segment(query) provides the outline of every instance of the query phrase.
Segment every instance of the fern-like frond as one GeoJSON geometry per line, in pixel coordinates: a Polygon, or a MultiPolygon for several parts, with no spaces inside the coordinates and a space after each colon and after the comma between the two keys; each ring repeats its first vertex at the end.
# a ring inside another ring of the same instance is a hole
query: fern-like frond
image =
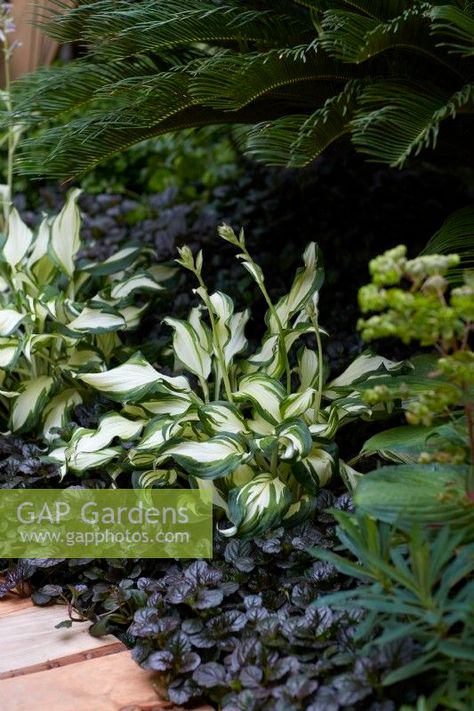
{"type": "Polygon", "coordinates": [[[312,161],[330,145],[350,131],[350,123],[357,104],[357,97],[360,92],[359,82],[349,81],[340,93],[328,99],[323,106],[310,115],[295,115],[283,117],[272,122],[264,122],[256,125],[244,134],[246,152],[255,159],[270,165],[285,165],[291,167],[303,167],[312,161]]]}
{"type": "Polygon", "coordinates": [[[261,42],[269,46],[278,46],[285,43],[290,38],[297,40],[311,39],[308,25],[300,21],[298,17],[278,14],[267,8],[256,10],[234,1],[214,3],[210,0],[167,0],[161,3],[154,0],[143,0],[135,3],[125,0],[119,0],[113,3],[106,0],[100,0],[90,5],[83,5],[46,23],[46,32],[57,39],[65,37],[62,27],[66,26],[68,40],[72,33],[89,44],[98,58],[117,59],[142,53],[148,53],[198,43],[214,43],[218,45],[243,42],[261,42]]]}
{"type": "MultiPolygon", "coordinates": [[[[197,101],[205,105],[228,110],[236,110],[262,97],[289,85],[295,85],[305,82],[336,82],[347,81],[352,75],[344,66],[328,57],[324,51],[314,43],[310,46],[305,45],[243,56],[235,52],[231,52],[211,58],[206,62],[199,63],[190,86],[190,91],[197,101]]],[[[315,96],[308,92],[307,102],[310,107],[315,103],[315,96]]]]}
{"type": "Polygon", "coordinates": [[[49,119],[67,111],[81,107],[84,110],[96,100],[96,94],[100,89],[121,81],[128,77],[142,77],[155,76],[159,69],[156,62],[146,57],[140,57],[132,61],[103,64],[96,64],[83,60],[79,60],[68,65],[44,68],[18,80],[15,85],[14,90],[15,119],[25,124],[34,123],[39,120],[49,119]]]}
{"type": "Polygon", "coordinates": [[[474,206],[470,206],[457,211],[449,216],[438,231],[436,232],[422,251],[421,254],[443,254],[456,253],[461,255],[461,262],[459,266],[450,270],[449,276],[450,280],[454,282],[461,281],[463,271],[467,269],[474,269],[474,206]]]}
{"type": "Polygon", "coordinates": [[[344,62],[358,64],[366,61],[388,50],[400,49],[427,55],[435,63],[441,62],[447,66],[448,60],[437,50],[435,41],[430,34],[430,22],[429,11],[432,7],[427,3],[423,3],[404,11],[401,15],[383,22],[360,14],[345,12],[326,12],[323,19],[321,41],[323,46],[330,55],[344,62]]]}
{"type": "Polygon", "coordinates": [[[466,2],[464,10],[451,4],[434,7],[431,11],[432,27],[432,33],[438,36],[441,35],[444,41],[439,42],[439,46],[447,47],[453,53],[461,54],[463,57],[474,56],[474,5],[466,2]]]}
{"type": "Polygon", "coordinates": [[[435,87],[426,87],[422,85],[394,82],[376,81],[367,86],[360,99],[360,108],[352,124],[353,128],[352,140],[357,149],[377,160],[388,164],[393,167],[402,167],[409,157],[418,155],[423,148],[435,148],[441,123],[448,118],[454,118],[459,111],[466,113],[474,113],[474,84],[467,84],[452,94],[435,87]]]}

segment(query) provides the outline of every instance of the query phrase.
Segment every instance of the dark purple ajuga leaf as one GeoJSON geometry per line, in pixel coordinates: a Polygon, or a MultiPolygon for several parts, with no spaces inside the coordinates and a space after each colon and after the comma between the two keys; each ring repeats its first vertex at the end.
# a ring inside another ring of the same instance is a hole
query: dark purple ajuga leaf
{"type": "Polygon", "coordinates": [[[227,675],[225,667],[221,664],[210,662],[201,665],[198,669],[194,670],[192,678],[196,683],[205,688],[227,686],[227,675]]]}

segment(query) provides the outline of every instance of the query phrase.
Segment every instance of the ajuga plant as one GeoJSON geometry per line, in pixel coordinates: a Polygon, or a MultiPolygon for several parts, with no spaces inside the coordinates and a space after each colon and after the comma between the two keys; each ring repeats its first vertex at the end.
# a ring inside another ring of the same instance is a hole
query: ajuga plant
{"type": "Polygon", "coordinates": [[[386,458],[404,465],[385,467],[369,474],[360,483],[355,498],[361,509],[372,513],[385,520],[409,526],[415,521],[431,525],[447,523],[464,529],[474,537],[474,356],[470,343],[474,322],[474,273],[466,271],[459,286],[450,289],[447,278],[450,270],[459,265],[459,255],[426,255],[407,260],[405,246],[399,246],[370,261],[372,282],[360,290],[359,297],[362,311],[374,314],[359,321],[359,327],[366,341],[388,337],[400,338],[404,343],[418,342],[422,346],[434,346],[437,356],[424,356],[416,378],[396,385],[379,383],[365,392],[365,400],[369,403],[391,402],[395,399],[403,401],[408,425],[378,434],[366,443],[363,453],[378,451],[386,458]]]}
{"type": "Polygon", "coordinates": [[[0,248],[0,405],[4,429],[6,425],[14,432],[39,431],[47,440],[51,439],[54,428],[64,426],[70,409],[84,400],[88,386],[76,376],[83,371],[91,372],[105,368],[112,362],[121,344],[118,332],[136,327],[142,314],[148,305],[143,299],[137,304],[136,295],[163,289],[160,282],[172,275],[173,269],[158,265],[145,268],[148,255],[136,247],[127,247],[103,262],[78,265],[77,254],[80,248],[80,214],[76,203],[80,191],[72,190],[62,210],[56,217],[45,217],[34,233],[24,224],[14,206],[7,207],[7,221],[0,248]]]}
{"type": "Polygon", "coordinates": [[[464,530],[455,532],[446,526],[430,531],[415,526],[408,532],[379,521],[359,511],[356,515],[334,510],[334,515],[339,524],[337,531],[340,540],[352,557],[345,557],[321,548],[314,551],[319,559],[333,565],[341,572],[358,580],[360,584],[352,589],[318,597],[314,603],[318,607],[346,610],[353,609],[366,611],[365,619],[360,620],[355,638],[367,642],[362,654],[378,649],[381,654],[386,646],[396,643],[413,650],[412,658],[382,677],[382,685],[387,689],[414,677],[420,694],[425,691],[424,703],[415,707],[432,711],[439,709],[469,711],[474,701],[474,687],[472,683],[474,617],[473,613],[474,573],[474,543],[466,543],[464,530]]]}
{"type": "Polygon", "coordinates": [[[231,297],[221,292],[210,293],[202,277],[203,254],[193,255],[188,247],[181,248],[178,263],[195,275],[200,304],[191,310],[188,320],[165,318],[163,322],[173,329],[172,354],[175,376],[167,369],[157,370],[137,352],[124,365],[102,372],[78,372],[76,380],[123,404],[121,412],[110,412],[100,422],[96,430],[77,428],[67,442],[60,442],[51,456],[79,473],[107,461],[112,477],[129,472],[136,487],[190,486],[212,489],[215,503],[223,509],[232,523],[225,535],[253,536],[283,522],[289,525],[307,517],[314,509],[315,494],[338,472],[351,488],[358,474],[340,459],[334,438],[340,425],[360,415],[370,417],[374,409],[385,413],[385,405],[370,406],[361,401],[360,384],[371,375],[402,369],[403,365],[364,353],[337,379],[325,384],[321,330],[318,320],[318,293],[323,281],[323,269],[318,245],[310,242],[303,255],[304,266],[298,270],[290,291],[274,305],[268,295],[263,274],[248,252],[243,232],[238,237],[229,226],[222,226],[219,235],[239,250],[238,258],[256,282],[268,306],[265,332],[261,346],[247,357],[239,357],[247,342],[243,331],[251,313],[236,311],[231,297]],[[116,436],[127,440],[127,447],[110,446],[116,436]]]}
{"type": "Polygon", "coordinates": [[[152,136],[193,126],[232,124],[241,126],[240,139],[250,155],[271,164],[299,166],[307,164],[329,145],[347,135],[357,149],[375,160],[399,167],[410,157],[440,145],[435,157],[465,158],[469,142],[468,128],[473,110],[472,57],[474,53],[474,12],[471,0],[411,0],[357,0],[174,0],[162,3],[155,0],[79,0],[75,3],[53,0],[56,9],[44,17],[44,29],[59,42],[80,42],[88,48],[85,56],[62,67],[39,71],[19,84],[18,119],[28,124],[51,119],[58,122],[40,137],[25,143],[23,170],[63,177],[80,174],[113,153],[152,136]]]}

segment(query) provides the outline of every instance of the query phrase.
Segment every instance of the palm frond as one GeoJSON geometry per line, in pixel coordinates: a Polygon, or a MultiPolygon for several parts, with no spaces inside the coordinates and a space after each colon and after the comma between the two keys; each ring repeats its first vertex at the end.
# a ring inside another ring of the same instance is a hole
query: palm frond
{"type": "MultiPolygon", "coordinates": [[[[248,55],[244,58],[239,53],[231,52],[211,58],[206,62],[199,63],[190,87],[190,91],[197,101],[205,105],[228,110],[236,110],[262,97],[283,87],[309,81],[320,82],[336,82],[347,81],[351,76],[350,72],[339,63],[329,58],[323,50],[313,43],[309,46],[305,45],[284,49],[280,49],[248,55]]],[[[308,93],[308,104],[314,106],[315,96],[308,93]]]]}
{"type": "Polygon", "coordinates": [[[310,115],[296,115],[283,117],[272,122],[263,122],[253,127],[244,134],[246,151],[251,157],[270,165],[285,165],[291,167],[303,167],[320,155],[328,146],[350,131],[350,124],[361,88],[358,82],[350,81],[339,94],[328,99],[323,106],[310,115]]]}
{"type": "Polygon", "coordinates": [[[459,266],[450,270],[449,277],[451,281],[456,282],[461,281],[463,270],[474,268],[474,206],[470,206],[457,211],[449,216],[438,231],[434,234],[420,254],[443,254],[456,253],[461,255],[461,262],[459,266]]]}
{"type": "Polygon", "coordinates": [[[164,2],[149,0],[133,3],[128,0],[122,0],[112,3],[107,0],[99,0],[98,2],[76,8],[49,21],[44,28],[53,38],[70,41],[72,35],[90,44],[95,54],[100,58],[118,59],[133,55],[199,43],[211,42],[219,45],[230,42],[262,42],[270,46],[284,44],[290,38],[302,40],[309,37],[307,24],[301,23],[297,17],[289,15],[281,15],[268,9],[255,10],[247,8],[240,3],[229,1],[215,4],[209,0],[168,0],[164,2]]]}
{"type": "Polygon", "coordinates": [[[376,81],[367,86],[360,99],[360,107],[352,124],[353,128],[352,140],[357,149],[377,160],[395,167],[402,167],[409,157],[418,155],[422,149],[436,147],[441,122],[456,116],[459,111],[466,113],[474,113],[474,84],[467,84],[452,94],[435,87],[397,82],[376,81]]]}
{"type": "Polygon", "coordinates": [[[464,10],[451,4],[433,7],[431,11],[432,29],[433,34],[437,36],[441,35],[445,39],[438,45],[448,48],[450,52],[463,55],[463,57],[474,56],[474,6],[466,2],[464,10]]]}
{"type": "Polygon", "coordinates": [[[330,55],[344,62],[359,64],[387,51],[396,49],[426,54],[434,62],[450,66],[448,59],[437,50],[436,43],[429,33],[430,21],[427,3],[409,8],[396,17],[382,22],[373,18],[354,13],[344,12],[326,12],[322,24],[321,43],[330,55]]]}
{"type": "Polygon", "coordinates": [[[96,93],[105,87],[124,80],[128,77],[142,77],[155,76],[159,69],[153,59],[141,57],[132,61],[103,64],[95,64],[88,61],[80,60],[65,66],[46,67],[18,80],[14,87],[15,119],[25,124],[32,123],[59,115],[64,112],[80,107],[85,108],[96,101],[96,93]]]}

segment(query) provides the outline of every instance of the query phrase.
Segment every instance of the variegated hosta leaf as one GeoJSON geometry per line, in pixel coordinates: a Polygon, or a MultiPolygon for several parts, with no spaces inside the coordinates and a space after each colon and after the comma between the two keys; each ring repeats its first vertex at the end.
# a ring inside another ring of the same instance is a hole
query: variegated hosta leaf
{"type": "Polygon", "coordinates": [[[5,309],[0,309],[0,336],[4,337],[11,335],[24,319],[25,315],[15,310],[16,309],[7,308],[5,309]]]}
{"type": "Polygon", "coordinates": [[[99,352],[90,345],[78,344],[72,348],[67,361],[66,366],[68,370],[78,372],[86,372],[91,370],[91,368],[98,372],[103,365],[103,357],[99,352]]]}
{"type": "Polygon", "coordinates": [[[133,264],[139,255],[141,250],[139,247],[129,247],[121,250],[102,262],[87,264],[82,267],[82,271],[87,271],[95,276],[112,275],[122,271],[133,264]]]}
{"type": "Polygon", "coordinates": [[[111,289],[110,294],[113,299],[119,300],[127,298],[131,294],[137,291],[156,291],[163,290],[163,287],[157,283],[144,271],[142,271],[115,284],[111,289]]]}
{"type": "MultiPolygon", "coordinates": [[[[298,269],[292,286],[289,293],[279,301],[275,308],[278,317],[283,328],[287,328],[291,317],[303,308],[322,285],[324,277],[324,270],[322,264],[322,260],[320,251],[316,243],[309,243],[305,250],[303,257],[304,266],[298,269]]],[[[269,327],[272,333],[278,333],[278,325],[273,315],[269,313],[267,318],[269,327]]]]}
{"type": "Polygon", "coordinates": [[[88,333],[95,334],[118,330],[125,328],[125,320],[121,315],[111,309],[85,307],[78,316],[67,324],[67,330],[78,337],[88,333]]]}
{"type": "Polygon", "coordinates": [[[184,377],[168,377],[157,372],[140,353],[136,353],[125,363],[115,368],[99,373],[80,373],[76,375],[77,378],[112,399],[125,402],[140,398],[153,391],[157,385],[162,383],[177,390],[189,390],[189,383],[184,377]]]}
{"type": "Polygon", "coordinates": [[[302,392],[289,395],[281,404],[280,409],[282,419],[294,417],[304,416],[311,407],[315,398],[316,392],[313,388],[309,388],[302,392]]]}
{"type": "Polygon", "coordinates": [[[241,487],[231,490],[228,503],[229,507],[229,517],[234,525],[230,528],[220,531],[226,536],[238,535],[243,538],[248,538],[260,535],[268,529],[280,525],[291,503],[291,493],[284,482],[268,473],[264,472],[257,475],[253,480],[241,487]]]}
{"type": "Polygon", "coordinates": [[[313,437],[329,439],[329,440],[333,439],[337,431],[340,422],[338,408],[332,404],[329,408],[326,408],[318,413],[313,413],[318,420],[309,425],[309,429],[313,437]]]}
{"type": "Polygon", "coordinates": [[[336,389],[344,388],[348,388],[355,383],[363,381],[371,375],[376,373],[381,374],[386,373],[397,372],[405,365],[404,362],[395,362],[383,357],[366,352],[357,357],[342,374],[327,384],[323,394],[327,398],[334,399],[341,394],[336,389]]]}
{"type": "Polygon", "coordinates": [[[155,281],[155,282],[160,283],[168,280],[172,278],[177,272],[177,267],[170,264],[166,264],[162,263],[160,264],[153,264],[147,268],[147,273],[149,273],[155,281]]]}
{"type": "Polygon", "coordinates": [[[257,373],[253,373],[242,378],[239,384],[239,390],[232,394],[236,400],[243,402],[251,402],[261,416],[270,423],[276,425],[281,421],[280,408],[282,402],[286,396],[286,392],[282,384],[277,380],[265,375],[257,373]]]}
{"type": "Polygon", "coordinates": [[[173,348],[176,356],[185,368],[199,377],[206,380],[210,374],[211,368],[211,357],[209,352],[203,344],[199,334],[191,324],[186,321],[168,317],[163,320],[174,329],[173,340],[173,348]]]}
{"type": "Polygon", "coordinates": [[[132,477],[132,486],[137,489],[154,488],[171,488],[176,483],[177,477],[177,472],[173,469],[152,469],[141,472],[133,472],[132,477]]]}
{"type": "Polygon", "coordinates": [[[146,427],[140,440],[129,454],[132,460],[135,452],[152,451],[156,452],[162,448],[164,444],[182,432],[183,426],[178,419],[164,418],[156,418],[149,422],[146,427]]]}
{"type": "Polygon", "coordinates": [[[180,443],[165,449],[160,458],[161,462],[168,457],[172,457],[185,471],[192,475],[205,479],[212,479],[230,474],[241,464],[246,462],[251,456],[246,449],[245,440],[237,435],[229,433],[214,437],[204,441],[188,441],[180,443]]]}
{"type": "Polygon", "coordinates": [[[50,253],[52,258],[59,268],[64,273],[69,277],[73,279],[75,268],[74,260],[80,247],[80,224],[81,220],[77,200],[81,192],[79,189],[72,189],[69,192],[64,206],[61,211],[51,222],[50,253]]]}
{"type": "MultiPolygon", "coordinates": [[[[37,277],[37,269],[34,269],[35,265],[41,260],[48,255],[50,238],[50,233],[52,218],[45,217],[40,224],[38,231],[34,240],[33,247],[28,259],[28,266],[34,273],[37,277]]],[[[52,266],[51,260],[48,258],[49,265],[52,266]]],[[[43,284],[48,282],[42,281],[43,284]]]]}
{"type": "Polygon", "coordinates": [[[118,314],[119,312],[125,322],[126,328],[130,330],[138,327],[140,323],[142,317],[144,313],[148,308],[149,304],[145,304],[145,305],[141,307],[133,306],[126,306],[122,308],[117,308],[118,314]]]}
{"type": "Polygon", "coordinates": [[[319,370],[318,356],[315,350],[304,347],[298,352],[298,367],[300,382],[299,391],[304,392],[309,389],[314,387],[319,370]]]}
{"type": "Polygon", "coordinates": [[[22,220],[16,208],[11,207],[9,214],[7,228],[7,236],[2,249],[3,258],[12,269],[15,269],[24,259],[29,249],[33,239],[33,233],[22,220]]]}
{"type": "Polygon", "coordinates": [[[222,432],[238,433],[242,433],[246,431],[245,421],[238,409],[232,404],[225,402],[214,402],[199,408],[199,417],[206,433],[212,436],[222,432]]]}
{"type": "Polygon", "coordinates": [[[30,380],[24,381],[20,388],[20,393],[14,402],[11,409],[10,424],[11,430],[14,432],[26,431],[35,425],[49,398],[56,383],[52,376],[40,376],[30,380]]]}
{"type": "Polygon", "coordinates": [[[234,305],[232,299],[223,292],[217,291],[209,297],[216,319],[216,335],[218,339],[220,348],[224,354],[224,359],[226,366],[230,365],[234,356],[243,350],[247,344],[247,340],[244,333],[245,326],[249,317],[249,311],[234,313],[234,305]]]}
{"type": "Polygon", "coordinates": [[[326,485],[333,475],[337,472],[338,464],[338,457],[337,446],[333,443],[328,443],[323,445],[320,443],[314,443],[308,456],[292,465],[292,471],[295,477],[304,487],[310,493],[317,494],[320,488],[326,485]]]}
{"type": "Polygon", "coordinates": [[[278,440],[278,447],[279,457],[284,460],[300,460],[308,456],[312,450],[312,441],[311,434],[307,425],[300,419],[296,419],[282,423],[277,427],[275,432],[278,440]]]}
{"type": "Polygon", "coordinates": [[[364,474],[355,470],[355,469],[342,460],[339,460],[339,472],[347,488],[350,492],[354,492],[357,486],[360,479],[364,477],[364,474]]]}
{"type": "MultiPolygon", "coordinates": [[[[272,377],[279,378],[283,373],[285,369],[285,363],[280,346],[280,335],[270,335],[264,342],[261,348],[246,360],[244,367],[246,372],[257,372],[264,373],[272,377]]],[[[307,333],[310,329],[304,328],[292,331],[286,334],[284,338],[286,352],[288,353],[293,345],[303,333],[307,333]]]]}
{"type": "Polygon", "coordinates": [[[72,408],[82,403],[82,398],[78,392],[72,388],[67,388],[52,398],[45,409],[42,417],[43,423],[43,435],[46,440],[52,440],[56,435],[50,431],[53,429],[65,427],[67,421],[67,417],[72,408]]]}
{"type": "Polygon", "coordinates": [[[303,494],[297,502],[291,504],[283,519],[282,524],[286,527],[290,528],[309,520],[310,520],[317,508],[317,502],[315,496],[308,494],[303,494]]]}
{"type": "Polygon", "coordinates": [[[116,438],[123,441],[130,440],[138,436],[144,425],[144,421],[132,421],[124,417],[117,413],[109,413],[100,420],[97,430],[82,428],[75,429],[67,448],[67,455],[73,457],[79,453],[92,452],[97,452],[107,447],[116,438]]]}
{"type": "Polygon", "coordinates": [[[190,394],[186,393],[181,394],[175,393],[172,394],[159,392],[161,393],[157,399],[143,401],[139,405],[150,414],[157,415],[181,415],[188,411],[193,403],[193,399],[190,394]]]}
{"type": "Polygon", "coordinates": [[[9,369],[15,364],[20,351],[20,341],[16,338],[0,338],[0,369],[9,369]]]}
{"type": "Polygon", "coordinates": [[[120,447],[114,447],[110,448],[105,448],[97,452],[81,452],[83,451],[71,452],[67,458],[67,467],[75,471],[82,472],[101,467],[120,455],[122,451],[120,447]]]}

